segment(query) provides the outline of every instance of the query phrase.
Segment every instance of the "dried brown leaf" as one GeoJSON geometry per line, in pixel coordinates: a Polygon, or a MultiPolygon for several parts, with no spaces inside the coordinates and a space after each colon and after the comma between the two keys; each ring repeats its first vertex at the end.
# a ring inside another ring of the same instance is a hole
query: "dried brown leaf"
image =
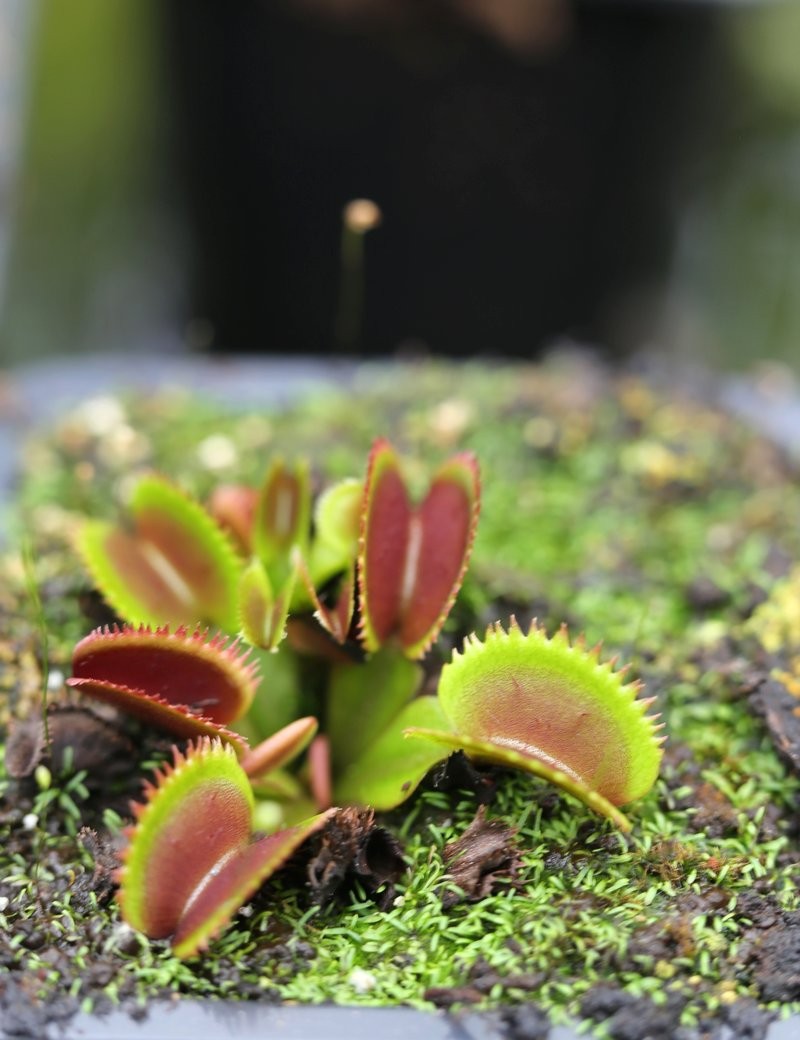
{"type": "Polygon", "coordinates": [[[347,807],[336,812],[328,822],[319,840],[318,850],[308,865],[308,879],[314,900],[321,904],[327,903],[356,879],[371,897],[375,898],[381,908],[389,907],[394,898],[396,883],[407,870],[400,843],[385,829],[376,825],[374,809],[361,807],[347,807]]]}
{"type": "Polygon", "coordinates": [[[501,880],[514,880],[519,870],[520,863],[516,841],[516,830],[499,819],[486,820],[486,806],[481,806],[472,822],[460,839],[445,846],[444,860],[448,870],[448,879],[461,890],[463,896],[450,889],[443,895],[443,903],[447,908],[463,900],[476,901],[490,894],[501,880]]]}

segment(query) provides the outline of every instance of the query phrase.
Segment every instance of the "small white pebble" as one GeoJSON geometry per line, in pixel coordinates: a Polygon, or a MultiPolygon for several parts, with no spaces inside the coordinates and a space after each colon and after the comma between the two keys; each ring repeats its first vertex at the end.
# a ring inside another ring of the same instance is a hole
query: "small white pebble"
{"type": "Polygon", "coordinates": [[[2,896],[4,897],[0,897],[0,913],[4,913],[8,907],[10,901],[8,897],[2,896]]]}
{"type": "Polygon", "coordinates": [[[213,471],[226,469],[237,463],[238,453],[235,445],[229,437],[219,434],[214,434],[201,441],[197,448],[197,455],[199,460],[204,467],[213,471]]]}
{"type": "Polygon", "coordinates": [[[430,412],[430,423],[434,433],[446,442],[456,441],[473,422],[474,412],[473,406],[467,401],[461,399],[453,398],[441,402],[430,412]]]}
{"type": "Polygon", "coordinates": [[[147,944],[147,939],[124,922],[118,922],[105,944],[105,950],[116,950],[124,954],[132,954],[138,951],[142,944],[147,944]]]}
{"type": "Polygon", "coordinates": [[[375,976],[371,973],[362,969],[357,968],[352,971],[348,977],[348,982],[355,992],[359,994],[366,994],[370,992],[375,988],[376,982],[375,976]]]}
{"type": "Polygon", "coordinates": [[[724,551],[732,547],[735,543],[736,537],[735,532],[732,526],[724,523],[719,523],[709,527],[706,536],[706,546],[713,551],[724,551]]]}
{"type": "Polygon", "coordinates": [[[126,423],[122,423],[107,434],[100,444],[97,450],[98,457],[102,463],[110,468],[122,469],[143,462],[147,457],[151,449],[151,444],[147,437],[135,430],[126,423]]]}
{"type": "Polygon", "coordinates": [[[531,447],[538,450],[542,450],[553,445],[557,437],[557,427],[553,421],[542,416],[536,416],[526,422],[522,434],[524,442],[531,447]]]}
{"type": "Polygon", "coordinates": [[[121,502],[127,503],[131,498],[142,477],[142,473],[134,471],[122,476],[116,483],[114,490],[115,497],[121,502]]]}
{"type": "Polygon", "coordinates": [[[245,918],[249,918],[253,915],[254,911],[252,905],[243,905],[239,910],[239,915],[245,918]]]}
{"type": "Polygon", "coordinates": [[[57,692],[63,687],[65,679],[64,673],[60,670],[53,667],[48,674],[47,685],[48,692],[57,692]]]}
{"type": "Polygon", "coordinates": [[[112,429],[125,421],[125,412],[119,400],[111,396],[98,396],[88,400],[78,409],[77,414],[89,432],[95,436],[99,437],[107,435],[112,429]]]}
{"type": "Polygon", "coordinates": [[[36,813],[28,813],[23,817],[22,822],[24,829],[29,831],[33,830],[38,826],[39,818],[36,813]]]}

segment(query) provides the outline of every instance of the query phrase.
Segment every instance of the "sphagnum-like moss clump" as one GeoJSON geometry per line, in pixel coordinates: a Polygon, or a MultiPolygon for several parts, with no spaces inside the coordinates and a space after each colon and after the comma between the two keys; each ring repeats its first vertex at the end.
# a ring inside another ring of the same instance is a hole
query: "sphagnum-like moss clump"
{"type": "MultiPolygon", "coordinates": [[[[799,852],[792,821],[800,786],[776,752],[763,719],[750,710],[751,695],[771,673],[793,674],[792,653],[772,638],[781,601],[777,593],[770,616],[769,657],[747,618],[800,556],[800,486],[795,468],[780,451],[712,408],[657,393],[633,376],[613,379],[586,367],[505,369],[428,367],[373,385],[358,398],[325,397],[284,414],[244,415],[175,396],[120,403],[118,423],[137,437],[93,432],[90,401],[29,449],[19,505],[30,537],[50,642],[50,697],[58,701],[74,643],[106,615],[86,623],[77,603],[90,584],[76,566],[71,540],[80,515],[117,520],[126,486],[140,473],[159,471],[203,501],[222,480],[257,483],[268,456],[305,457],[332,481],[353,475],[377,433],[390,436],[406,456],[426,461],[469,450],[481,461],[483,509],[470,571],[427,669],[431,676],[465,636],[514,611],[524,631],[535,615],[551,634],[563,621],[632,665],[624,684],[643,680],[669,735],[659,780],[631,810],[628,836],[535,776],[515,774],[473,778],[461,794],[427,787],[381,821],[403,840],[409,867],[384,909],[356,881],[325,906],[315,905],[303,880],[277,876],[200,959],[178,960],[163,941],[150,941],[122,927],[112,895],[116,857],[108,842],[138,790],[139,758],[163,761],[168,747],[149,737],[119,775],[91,791],[92,773],[42,772],[23,784],[0,779],[0,925],[10,937],[2,956],[9,978],[46,1001],[70,999],[88,1006],[164,993],[426,1007],[459,1000],[491,1008],[532,1000],[555,1017],[601,1014],[591,996],[599,985],[626,994],[640,1016],[657,1004],[685,1025],[758,1002],[786,1010],[800,996],[782,965],[781,950],[797,936],[799,852]],[[507,862],[482,899],[458,898],[445,848],[464,833],[494,783],[487,813],[516,831],[507,862]],[[208,441],[210,430],[227,444],[222,471],[208,441]],[[77,838],[82,823],[97,834],[77,838]]],[[[38,637],[20,566],[12,554],[3,563],[0,678],[15,714],[39,698],[38,637]]],[[[301,714],[296,680],[275,655],[260,662],[277,702],[264,709],[274,730],[301,714]]]]}

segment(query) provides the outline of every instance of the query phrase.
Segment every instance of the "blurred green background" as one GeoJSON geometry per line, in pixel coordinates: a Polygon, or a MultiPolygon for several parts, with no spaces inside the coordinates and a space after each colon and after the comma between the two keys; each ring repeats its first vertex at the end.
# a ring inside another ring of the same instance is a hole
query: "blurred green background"
{"type": "MultiPolygon", "coordinates": [[[[213,348],[213,328],[192,279],[198,245],[191,223],[204,201],[186,207],[187,171],[175,156],[181,110],[174,103],[175,26],[166,45],[163,9],[156,0],[4,0],[0,5],[0,360],[8,365],[54,355],[151,349],[177,351],[213,348]]],[[[765,3],[672,4],[714,20],[704,83],[713,96],[690,159],[674,180],[668,262],[661,277],[636,285],[604,324],[576,323],[621,352],[643,346],[723,368],[743,367],[765,357],[799,363],[800,318],[800,4],[765,3]]],[[[487,45],[493,60],[520,61],[514,47],[494,36],[487,45]]],[[[312,335],[289,347],[324,354],[336,346],[312,335]]],[[[265,270],[263,294],[291,292],[265,270]]],[[[406,335],[435,351],[441,344],[412,326],[406,335]]],[[[398,36],[410,31],[399,19],[381,31],[398,36]]],[[[610,4],[617,25],[623,25],[628,5],[610,4]]],[[[338,41],[349,30],[341,16],[329,33],[338,41]]],[[[265,349],[280,351],[284,339],[265,337],[265,349]]],[[[538,350],[544,337],[531,333],[530,352],[538,350]]],[[[564,329],[548,328],[548,335],[575,332],[566,320],[564,329]]],[[[528,64],[542,60],[540,50],[523,56],[528,64]]],[[[209,77],[228,75],[227,68],[208,68],[209,77]]],[[[237,350],[235,334],[218,348],[237,350]]],[[[468,35],[459,27],[455,37],[464,49],[468,35]]],[[[328,247],[330,266],[338,265],[338,253],[328,247]]],[[[361,194],[361,183],[354,177],[351,196],[361,194]]],[[[502,340],[486,350],[505,353],[502,340]]],[[[393,348],[382,331],[381,350],[393,348]]]]}
{"type": "Polygon", "coordinates": [[[16,45],[21,56],[16,99],[21,126],[18,158],[5,199],[3,217],[10,235],[4,282],[1,333],[3,358],[24,361],[41,355],[129,349],[168,325],[174,306],[177,272],[175,244],[159,161],[161,146],[160,91],[153,3],[134,0],[95,3],[79,0],[75,3],[48,2],[16,5],[16,45]]]}

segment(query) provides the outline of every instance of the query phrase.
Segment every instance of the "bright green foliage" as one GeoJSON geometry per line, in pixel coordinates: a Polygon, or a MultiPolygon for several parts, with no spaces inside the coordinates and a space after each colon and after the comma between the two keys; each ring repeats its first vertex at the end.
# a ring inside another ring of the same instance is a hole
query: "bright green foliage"
{"type": "Polygon", "coordinates": [[[165,768],[156,775],[156,784],[146,786],[146,803],[136,806],[137,825],[133,828],[121,875],[119,900],[125,920],[151,938],[170,937],[177,956],[187,958],[205,947],[247,898],[266,880],[327,817],[323,814],[293,828],[252,841],[254,801],[248,777],[231,752],[221,744],[204,739],[184,756],[175,749],[173,766],[165,768]]]}
{"type": "Polygon", "coordinates": [[[405,734],[410,727],[431,728],[442,725],[445,721],[439,702],[434,697],[424,696],[409,702],[360,756],[345,767],[334,788],[337,799],[342,804],[366,804],[382,810],[395,808],[409,798],[432,767],[449,753],[427,742],[405,740],[405,734]]]}
{"type": "Polygon", "coordinates": [[[363,482],[353,477],[335,483],[323,491],[317,500],[314,509],[314,533],[309,552],[309,569],[316,587],[320,587],[334,576],[349,569],[352,565],[357,553],[363,498],[363,482]]]}
{"type": "Polygon", "coordinates": [[[274,586],[283,585],[293,570],[292,555],[295,550],[303,554],[307,553],[310,531],[311,497],[308,463],[302,462],[290,467],[279,458],[275,458],[270,465],[257,500],[252,532],[252,548],[267,570],[274,586]]]}
{"type": "Polygon", "coordinates": [[[240,627],[243,637],[252,645],[271,651],[275,650],[286,633],[286,624],[297,575],[296,570],[291,569],[277,594],[273,590],[268,572],[261,560],[254,556],[243,572],[239,584],[239,611],[240,627]]]}
{"type": "Polygon", "coordinates": [[[175,487],[160,478],[149,476],[141,479],[135,489],[129,506],[132,530],[102,521],[88,521],[78,533],[78,548],[94,580],[118,615],[133,624],[180,625],[211,624],[228,631],[235,631],[237,624],[237,588],[241,565],[228,539],[201,507],[175,487]]]}
{"type": "Polygon", "coordinates": [[[328,694],[328,730],[331,744],[334,799],[341,804],[368,804],[380,809],[394,808],[409,797],[432,766],[444,756],[436,747],[419,745],[415,747],[403,738],[405,728],[412,725],[425,726],[442,724],[443,716],[435,698],[428,696],[416,697],[421,681],[421,668],[395,647],[383,647],[362,664],[341,664],[334,667],[328,694]]]}
{"type": "Polygon", "coordinates": [[[230,850],[244,844],[249,839],[254,800],[247,776],[232,755],[220,743],[202,742],[188,757],[175,752],[174,765],[157,774],[155,785],[146,786],[146,802],[136,808],[137,826],[132,830],[121,878],[120,902],[125,919],[134,927],[156,939],[173,935],[189,901],[206,876],[230,850]],[[174,849],[179,849],[179,860],[174,857],[174,849]]]}
{"type": "Polygon", "coordinates": [[[649,702],[636,697],[642,685],[636,682],[626,684],[612,662],[600,662],[598,646],[588,651],[581,640],[571,646],[564,626],[551,639],[534,623],[525,635],[512,618],[507,632],[498,623],[488,629],[483,643],[473,634],[442,672],[437,692],[448,731],[410,730],[410,736],[426,737],[452,749],[461,749],[474,758],[529,771],[561,787],[627,830],[631,825],[615,807],[642,797],[650,790],[658,774],[661,752],[655,719],[644,713],[649,702]]]}

